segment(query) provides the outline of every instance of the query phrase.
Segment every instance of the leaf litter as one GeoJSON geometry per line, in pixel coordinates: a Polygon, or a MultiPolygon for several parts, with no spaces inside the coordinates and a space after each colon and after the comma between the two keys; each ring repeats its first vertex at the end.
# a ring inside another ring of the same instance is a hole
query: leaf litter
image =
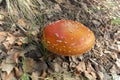
{"type": "MultiPolygon", "coordinates": [[[[120,75],[120,26],[118,25],[119,21],[117,18],[120,15],[118,9],[119,11],[119,4],[120,2],[118,0],[114,1],[108,0],[100,0],[102,1],[94,0],[81,1],[75,0],[54,0],[44,1],[38,0],[36,1],[40,3],[39,4],[35,5],[36,3],[30,2],[32,0],[28,0],[29,5],[27,5],[28,11],[35,9],[31,15],[31,19],[28,15],[27,17],[28,19],[25,18],[26,14],[27,13],[23,11],[24,15],[25,16],[21,16],[17,13],[21,11],[14,7],[11,11],[9,7],[10,12],[8,11],[9,14],[12,19],[14,19],[12,24],[7,22],[12,22],[8,18],[8,16],[1,15],[5,18],[3,20],[1,17],[0,24],[0,31],[0,44],[0,79],[5,80],[10,80],[23,79],[30,80],[28,79],[37,80],[90,80],[119,80],[120,78],[119,73],[120,75]],[[94,31],[96,37],[96,41],[95,45],[90,52],[87,53],[83,55],[70,57],[66,57],[53,54],[49,52],[48,53],[47,59],[41,54],[46,52],[42,52],[38,49],[41,49],[38,41],[39,41],[38,35],[42,35],[40,34],[42,30],[41,26],[43,26],[51,22],[60,19],[70,19],[79,21],[87,26],[92,30],[94,31]],[[30,23],[36,19],[33,19],[33,15],[37,15],[34,17],[38,18],[37,14],[40,8],[41,15],[41,18],[43,18],[43,23],[38,25],[36,21],[34,25],[30,23]],[[33,35],[32,40],[31,38],[31,34],[33,35]],[[16,12],[13,15],[12,12],[16,12]],[[41,7],[37,8],[38,5],[41,7]],[[32,9],[30,8],[33,7],[32,9]],[[15,17],[12,16],[14,15],[15,17]]],[[[21,8],[24,8],[23,10],[25,10],[24,5],[25,1],[21,8]]],[[[17,5],[12,4],[12,7],[17,5]]],[[[19,6],[22,4],[18,4],[19,6]]]]}

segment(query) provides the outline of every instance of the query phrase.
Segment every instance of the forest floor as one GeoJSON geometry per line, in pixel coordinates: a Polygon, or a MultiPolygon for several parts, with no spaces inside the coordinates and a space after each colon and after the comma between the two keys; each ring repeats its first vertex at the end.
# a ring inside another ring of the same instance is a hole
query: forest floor
{"type": "Polygon", "coordinates": [[[120,1],[118,0],[36,0],[36,2],[29,2],[33,0],[27,0],[25,1],[30,1],[26,4],[24,1],[20,4],[20,0],[15,0],[10,2],[6,2],[10,0],[4,0],[0,5],[0,80],[120,80],[120,1]],[[61,19],[78,21],[80,22],[86,26],[94,32],[96,38],[94,47],[88,52],[82,55],[76,56],[72,56],[68,57],[64,56],[60,56],[52,53],[48,51],[42,46],[40,37],[44,26],[50,23],[61,19]],[[27,5],[28,9],[28,11],[25,6],[23,5],[27,5]],[[14,3],[18,1],[17,5],[14,3]]]}

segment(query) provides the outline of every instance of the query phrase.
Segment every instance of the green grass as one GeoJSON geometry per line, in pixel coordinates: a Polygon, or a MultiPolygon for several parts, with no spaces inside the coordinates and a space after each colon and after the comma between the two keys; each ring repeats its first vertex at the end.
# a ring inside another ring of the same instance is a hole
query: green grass
{"type": "Polygon", "coordinates": [[[113,25],[117,25],[120,24],[120,17],[117,17],[119,18],[113,19],[112,18],[111,22],[113,25]]]}
{"type": "Polygon", "coordinates": [[[30,76],[26,73],[22,74],[24,75],[18,80],[30,80],[29,77],[30,76]]]}

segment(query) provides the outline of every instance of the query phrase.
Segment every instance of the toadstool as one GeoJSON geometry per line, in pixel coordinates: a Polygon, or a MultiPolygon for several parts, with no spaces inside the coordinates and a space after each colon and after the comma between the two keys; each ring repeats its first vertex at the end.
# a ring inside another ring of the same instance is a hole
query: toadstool
{"type": "Polygon", "coordinates": [[[45,48],[46,48],[51,52],[58,54],[58,55],[69,56],[77,55],[82,54],[90,50],[94,44],[95,40],[95,37],[93,32],[88,28],[79,22],[70,20],[59,20],[57,21],[52,23],[46,26],[43,31],[42,38],[42,42],[44,46],[45,44],[45,48]]]}

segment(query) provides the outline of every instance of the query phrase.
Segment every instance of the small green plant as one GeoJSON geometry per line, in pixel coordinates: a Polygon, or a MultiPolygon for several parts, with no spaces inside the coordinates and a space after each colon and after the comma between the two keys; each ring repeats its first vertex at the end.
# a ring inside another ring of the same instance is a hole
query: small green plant
{"type": "Polygon", "coordinates": [[[20,80],[30,80],[29,77],[30,76],[26,73],[24,73],[22,77],[21,76],[20,80]]]}
{"type": "Polygon", "coordinates": [[[120,17],[117,18],[112,20],[111,19],[111,23],[114,25],[116,25],[120,24],[120,17]]]}
{"type": "Polygon", "coordinates": [[[110,2],[108,1],[104,3],[106,4],[106,5],[110,7],[114,7],[115,5],[115,3],[114,2],[110,2]]]}

